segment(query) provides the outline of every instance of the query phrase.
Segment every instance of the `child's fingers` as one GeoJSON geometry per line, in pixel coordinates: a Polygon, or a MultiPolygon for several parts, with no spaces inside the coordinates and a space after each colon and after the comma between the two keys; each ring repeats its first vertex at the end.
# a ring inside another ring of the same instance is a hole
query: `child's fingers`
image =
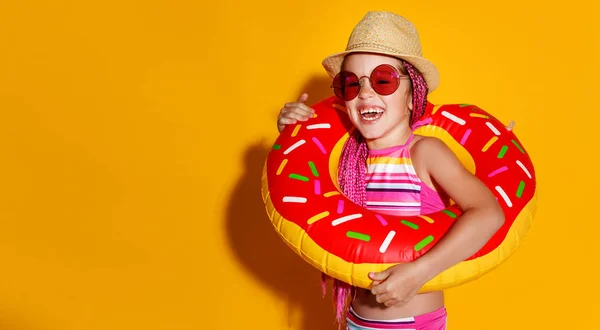
{"type": "Polygon", "coordinates": [[[287,125],[294,124],[298,121],[292,118],[288,118],[282,117],[283,118],[279,118],[277,122],[279,132],[281,133],[285,127],[287,125]]]}
{"type": "Polygon", "coordinates": [[[308,94],[307,93],[303,93],[303,95],[302,93],[298,100],[299,103],[303,103],[307,101],[308,97],[308,94]]]}
{"type": "Polygon", "coordinates": [[[384,293],[380,294],[377,294],[376,297],[376,301],[381,304],[385,304],[387,302],[391,300],[393,300],[388,293],[384,293]]]}
{"type": "Polygon", "coordinates": [[[285,125],[294,124],[298,121],[306,121],[314,116],[314,110],[304,104],[308,97],[308,93],[304,93],[299,97],[298,102],[294,102],[286,103],[280,111],[277,122],[279,132],[282,132],[285,127],[285,125]]]}
{"type": "Polygon", "coordinates": [[[297,119],[293,118],[286,117],[282,117],[278,120],[278,124],[281,125],[286,125],[293,124],[297,123],[297,119]]]}
{"type": "Polygon", "coordinates": [[[286,118],[298,120],[303,121],[309,120],[310,116],[307,116],[304,112],[294,111],[285,111],[281,113],[280,118],[286,118]]]}
{"type": "Polygon", "coordinates": [[[314,115],[314,110],[311,108],[302,103],[294,102],[290,103],[286,103],[284,107],[284,109],[291,110],[291,111],[300,112],[306,116],[312,117],[313,113],[314,115]]]}

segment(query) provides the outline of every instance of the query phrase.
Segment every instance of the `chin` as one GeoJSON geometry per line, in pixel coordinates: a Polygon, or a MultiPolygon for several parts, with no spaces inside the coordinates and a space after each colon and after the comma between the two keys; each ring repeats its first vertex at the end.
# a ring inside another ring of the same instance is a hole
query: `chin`
{"type": "Polygon", "coordinates": [[[374,127],[366,127],[368,128],[363,127],[359,127],[358,129],[363,137],[367,140],[375,140],[381,138],[383,135],[383,129],[378,129],[374,127]]]}
{"type": "Polygon", "coordinates": [[[354,116],[351,120],[354,125],[360,132],[363,137],[368,140],[375,140],[383,137],[391,129],[390,124],[385,116],[382,116],[373,121],[369,121],[365,120],[359,116],[354,116]]]}

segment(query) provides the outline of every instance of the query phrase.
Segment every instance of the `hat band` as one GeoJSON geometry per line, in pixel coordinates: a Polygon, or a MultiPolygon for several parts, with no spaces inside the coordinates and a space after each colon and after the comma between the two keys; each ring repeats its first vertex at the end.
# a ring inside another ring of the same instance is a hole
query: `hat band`
{"type": "Polygon", "coordinates": [[[371,43],[356,43],[358,44],[354,44],[347,47],[347,51],[356,49],[357,48],[374,48],[397,54],[401,54],[401,52],[394,48],[387,46],[379,44],[371,43]]]}

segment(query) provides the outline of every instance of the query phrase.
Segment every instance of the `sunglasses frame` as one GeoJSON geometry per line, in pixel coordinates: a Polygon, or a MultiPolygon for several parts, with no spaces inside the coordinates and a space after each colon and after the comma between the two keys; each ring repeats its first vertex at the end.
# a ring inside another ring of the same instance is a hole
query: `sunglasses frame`
{"type": "Polygon", "coordinates": [[[350,101],[356,98],[360,93],[363,87],[362,79],[367,78],[369,82],[371,88],[379,95],[385,96],[393,94],[399,88],[400,84],[400,80],[411,77],[408,75],[401,74],[397,68],[392,65],[388,64],[381,64],[374,68],[371,72],[369,76],[363,76],[359,77],[354,73],[350,71],[341,71],[337,73],[333,80],[334,83],[341,73],[348,73],[357,77],[358,79],[359,87],[358,91],[354,97],[348,99],[346,98],[340,97],[336,91],[341,88],[335,88],[333,82],[330,88],[334,89],[334,94],[340,99],[344,101],[350,101]],[[373,73],[382,67],[387,67],[391,68],[393,72],[397,74],[396,80],[397,84],[395,89],[391,93],[387,94],[383,94],[378,92],[373,86],[373,73]]]}

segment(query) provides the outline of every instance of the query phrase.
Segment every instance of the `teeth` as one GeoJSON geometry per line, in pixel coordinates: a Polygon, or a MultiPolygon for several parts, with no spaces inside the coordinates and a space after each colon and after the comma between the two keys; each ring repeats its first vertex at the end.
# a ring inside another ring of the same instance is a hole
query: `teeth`
{"type": "Polygon", "coordinates": [[[378,113],[376,114],[382,113],[385,111],[381,109],[374,109],[370,108],[372,109],[364,109],[360,111],[361,116],[362,115],[372,113],[378,113]]]}
{"type": "Polygon", "coordinates": [[[373,121],[379,118],[380,118],[380,113],[381,115],[384,111],[385,110],[378,108],[368,108],[360,110],[361,117],[362,115],[363,120],[369,121],[373,121]],[[373,116],[366,116],[370,114],[376,114],[373,116]]]}

